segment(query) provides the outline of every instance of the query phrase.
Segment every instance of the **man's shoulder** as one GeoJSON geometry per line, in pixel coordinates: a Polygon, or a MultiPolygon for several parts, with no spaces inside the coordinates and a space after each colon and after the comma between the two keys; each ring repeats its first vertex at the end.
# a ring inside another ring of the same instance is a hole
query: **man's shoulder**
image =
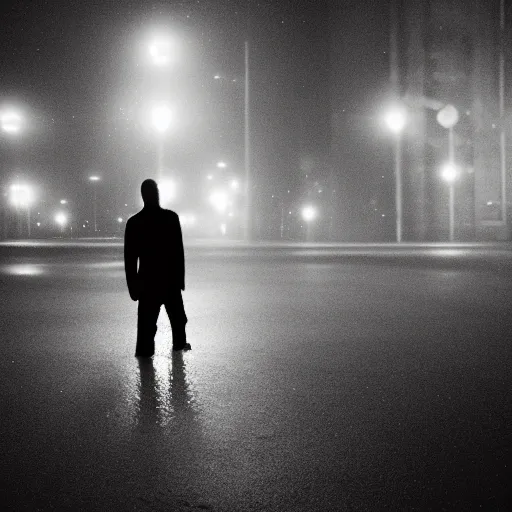
{"type": "Polygon", "coordinates": [[[137,224],[141,219],[142,210],[134,214],[129,217],[126,223],[127,226],[137,224]]]}
{"type": "Polygon", "coordinates": [[[174,220],[179,219],[179,217],[177,213],[172,210],[162,208],[163,216],[164,214],[166,218],[170,220],[174,220]]]}
{"type": "Polygon", "coordinates": [[[175,211],[168,209],[166,209],[162,208],[162,212],[164,212],[166,216],[167,215],[177,217],[178,217],[178,215],[175,211]]]}

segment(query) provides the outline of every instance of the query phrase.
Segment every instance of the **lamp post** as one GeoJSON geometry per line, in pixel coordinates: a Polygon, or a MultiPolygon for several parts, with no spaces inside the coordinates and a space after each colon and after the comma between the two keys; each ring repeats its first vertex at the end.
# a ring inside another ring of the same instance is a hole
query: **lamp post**
{"type": "Polygon", "coordinates": [[[442,176],[449,184],[449,213],[450,221],[449,240],[454,241],[454,182],[458,175],[458,171],[455,164],[455,152],[454,131],[454,127],[457,123],[459,119],[459,114],[457,109],[452,105],[449,104],[439,110],[436,117],[439,124],[448,131],[448,161],[443,167],[442,172],[442,176]]]}
{"type": "Polygon", "coordinates": [[[449,241],[452,242],[454,241],[454,183],[458,176],[458,170],[452,161],[448,161],[443,167],[441,171],[441,175],[444,180],[448,183],[449,189],[449,241]]]}
{"type": "Polygon", "coordinates": [[[395,206],[396,228],[396,240],[399,244],[402,240],[403,209],[402,202],[402,149],[401,145],[402,133],[407,121],[406,113],[404,108],[400,106],[396,106],[387,112],[385,118],[385,122],[388,128],[395,136],[395,206]]]}
{"type": "Polygon", "coordinates": [[[158,138],[158,145],[157,178],[157,184],[161,181],[163,174],[164,136],[171,124],[173,116],[171,110],[167,104],[163,103],[152,106],[151,113],[151,123],[153,128],[157,134],[158,138]]]}
{"type": "Polygon", "coordinates": [[[94,175],[89,177],[89,179],[93,184],[93,211],[94,229],[95,234],[97,231],[97,189],[96,182],[100,181],[100,177],[96,175],[94,175]]]}
{"type": "Polygon", "coordinates": [[[0,114],[0,124],[2,131],[9,135],[16,135],[20,133],[23,129],[24,119],[21,113],[14,109],[4,109],[0,114]]]}
{"type": "Polygon", "coordinates": [[[55,222],[59,225],[61,232],[62,236],[64,233],[64,231],[68,221],[68,219],[65,213],[63,212],[57,212],[55,216],[55,222]]]}
{"type": "MultiPolygon", "coordinates": [[[[21,111],[17,108],[12,106],[4,106],[0,111],[0,131],[7,136],[11,138],[14,138],[22,132],[25,126],[25,118],[21,111]]],[[[8,218],[7,205],[3,204],[4,230],[4,236],[6,239],[8,232],[8,218]]],[[[19,206],[15,204],[18,228],[18,236],[21,236],[21,220],[19,216],[19,206]]],[[[29,235],[30,237],[30,222],[28,219],[28,227],[29,235]]],[[[27,209],[28,217],[30,220],[30,213],[27,209]]],[[[12,196],[13,192],[11,188],[11,203],[12,201],[12,196]]]]}
{"type": "Polygon", "coordinates": [[[155,34],[149,42],[147,48],[147,53],[151,64],[156,67],[165,68],[178,59],[178,40],[165,33],[158,33],[160,34],[155,34]]]}
{"type": "Polygon", "coordinates": [[[317,210],[312,205],[308,205],[303,207],[301,212],[303,220],[306,222],[307,229],[306,232],[306,240],[311,242],[311,234],[312,234],[311,230],[312,222],[316,219],[317,215],[317,210]]]}
{"type": "Polygon", "coordinates": [[[34,196],[32,188],[25,184],[16,183],[10,186],[10,202],[15,207],[17,222],[18,237],[22,235],[22,220],[20,212],[20,209],[26,209],[27,215],[27,233],[29,238],[31,235],[31,221],[30,208],[34,200],[34,196]]]}

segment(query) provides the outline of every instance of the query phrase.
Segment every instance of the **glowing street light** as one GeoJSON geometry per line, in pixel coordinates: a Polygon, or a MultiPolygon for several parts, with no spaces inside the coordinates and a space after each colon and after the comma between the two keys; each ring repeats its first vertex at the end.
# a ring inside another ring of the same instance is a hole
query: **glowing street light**
{"type": "Polygon", "coordinates": [[[450,242],[454,241],[454,183],[459,176],[459,172],[457,166],[452,162],[450,161],[443,165],[441,171],[441,175],[444,180],[448,183],[449,189],[449,238],[450,242]]]}
{"type": "Polygon", "coordinates": [[[441,171],[441,175],[444,180],[449,183],[453,183],[456,179],[458,176],[458,170],[456,166],[452,163],[448,162],[442,167],[441,171]]]}
{"type": "Polygon", "coordinates": [[[402,134],[407,122],[407,116],[405,108],[401,106],[395,106],[388,111],[384,117],[384,120],[388,128],[395,136],[395,198],[396,220],[396,239],[399,244],[402,240],[402,172],[401,167],[402,151],[401,146],[402,134]]]}
{"type": "Polygon", "coordinates": [[[22,184],[13,184],[10,188],[10,200],[11,204],[17,208],[22,207],[27,207],[31,205],[34,199],[33,190],[28,185],[22,184]]]}
{"type": "Polygon", "coordinates": [[[159,181],[158,186],[161,206],[166,206],[170,204],[176,197],[176,183],[171,179],[167,178],[159,181]]]}
{"type": "Polygon", "coordinates": [[[223,190],[217,190],[211,193],[209,198],[210,202],[219,213],[224,213],[229,205],[229,198],[227,192],[223,190]]]}
{"type": "Polygon", "coordinates": [[[151,122],[154,129],[160,134],[164,134],[168,129],[170,127],[173,116],[172,117],[172,112],[168,105],[164,104],[157,104],[152,107],[151,114],[151,122]]]}
{"type": "Polygon", "coordinates": [[[157,67],[166,67],[177,60],[178,56],[178,45],[176,39],[167,34],[156,34],[150,41],[147,48],[149,58],[151,63],[157,67]]]}
{"type": "MultiPolygon", "coordinates": [[[[97,188],[95,185],[93,188],[93,207],[94,227],[94,231],[97,232],[97,188]]],[[[89,180],[94,184],[99,181],[100,181],[100,177],[96,175],[89,176],[89,180]]]]}
{"type": "Polygon", "coordinates": [[[234,179],[233,179],[230,184],[231,188],[234,190],[238,190],[239,188],[239,184],[238,180],[234,179]]]}
{"type": "Polygon", "coordinates": [[[63,212],[58,212],[57,214],[56,212],[54,219],[56,223],[61,229],[61,233],[63,233],[68,221],[67,215],[63,212]]]}
{"type": "Polygon", "coordinates": [[[65,199],[61,199],[60,202],[60,204],[64,205],[67,204],[67,200],[65,199]]]}
{"type": "Polygon", "coordinates": [[[318,213],[315,207],[311,206],[312,205],[307,205],[302,208],[301,214],[303,219],[306,223],[307,227],[306,237],[309,242],[311,239],[312,229],[312,225],[313,221],[317,218],[318,213]]]}
{"type": "Polygon", "coordinates": [[[317,217],[317,212],[316,210],[313,206],[309,205],[302,208],[302,217],[304,221],[308,222],[308,223],[312,221],[317,217]]]}
{"type": "Polygon", "coordinates": [[[163,164],[164,142],[163,137],[171,125],[173,118],[173,113],[167,104],[162,103],[153,106],[150,113],[152,126],[159,137],[158,144],[157,181],[160,181],[163,171],[163,164]]]}
{"type": "Polygon", "coordinates": [[[392,133],[397,134],[401,134],[405,127],[407,120],[405,109],[398,107],[394,107],[387,112],[384,119],[387,126],[392,133]]]}
{"type": "Polygon", "coordinates": [[[223,161],[219,161],[217,164],[217,168],[221,169],[225,169],[227,166],[227,164],[223,161]]]}
{"type": "Polygon", "coordinates": [[[20,112],[13,109],[9,109],[0,113],[0,125],[2,130],[6,133],[11,135],[15,135],[21,132],[23,128],[24,121],[23,117],[20,112]]]}
{"type": "Polygon", "coordinates": [[[11,185],[10,190],[10,203],[15,207],[18,226],[18,235],[21,236],[22,230],[22,222],[20,213],[20,209],[26,209],[27,213],[27,227],[28,237],[31,237],[31,221],[30,208],[33,203],[35,198],[33,188],[25,184],[16,183],[11,185]]]}

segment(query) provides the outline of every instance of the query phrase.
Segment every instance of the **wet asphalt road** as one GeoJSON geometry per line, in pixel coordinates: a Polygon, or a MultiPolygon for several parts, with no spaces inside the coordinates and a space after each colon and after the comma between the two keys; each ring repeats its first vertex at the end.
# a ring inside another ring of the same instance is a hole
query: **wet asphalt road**
{"type": "Polygon", "coordinates": [[[176,356],[170,355],[170,328],[162,311],[154,360],[142,364],[134,357],[136,309],[126,290],[120,241],[0,244],[1,435],[0,500],[9,510],[296,511],[379,510],[510,510],[512,501],[508,474],[512,465],[511,348],[512,247],[508,246],[339,246],[186,244],[188,285],[184,295],[191,352],[176,356]]]}

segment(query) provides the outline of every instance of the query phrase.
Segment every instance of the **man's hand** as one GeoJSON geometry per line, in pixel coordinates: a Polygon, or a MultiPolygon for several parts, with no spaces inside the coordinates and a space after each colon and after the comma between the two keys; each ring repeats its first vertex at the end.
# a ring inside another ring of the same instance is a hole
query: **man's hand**
{"type": "Polygon", "coordinates": [[[133,282],[135,283],[130,283],[130,285],[128,286],[130,297],[133,301],[138,301],[140,296],[139,286],[137,282],[133,282]]]}

